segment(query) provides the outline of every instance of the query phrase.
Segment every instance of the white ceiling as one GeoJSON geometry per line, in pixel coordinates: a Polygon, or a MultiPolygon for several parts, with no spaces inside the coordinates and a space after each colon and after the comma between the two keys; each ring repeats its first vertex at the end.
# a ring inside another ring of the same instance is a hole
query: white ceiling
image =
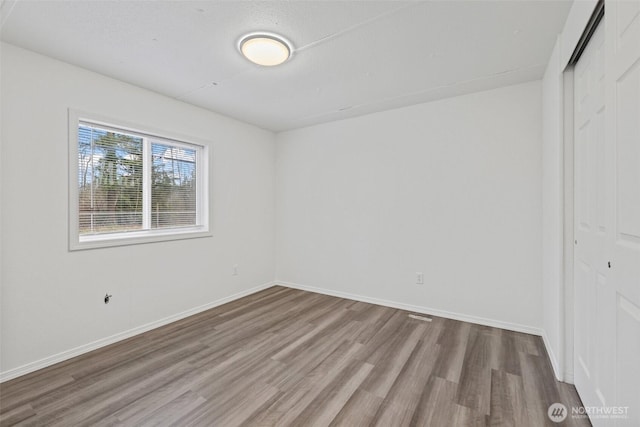
{"type": "Polygon", "coordinates": [[[5,0],[2,40],[274,131],[279,131],[541,78],[546,63],[571,6],[570,1],[270,1],[57,1],[5,0]],[[260,30],[276,32],[291,40],[295,48],[293,59],[280,66],[266,69],[251,63],[238,54],[236,42],[246,33],[260,30]]]}

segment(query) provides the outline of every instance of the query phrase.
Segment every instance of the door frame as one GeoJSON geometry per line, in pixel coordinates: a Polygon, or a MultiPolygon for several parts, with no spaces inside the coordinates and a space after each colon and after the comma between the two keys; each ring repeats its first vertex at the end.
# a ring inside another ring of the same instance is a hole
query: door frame
{"type": "Polygon", "coordinates": [[[563,110],[563,148],[562,152],[563,158],[563,225],[563,291],[561,295],[564,301],[562,305],[563,311],[561,318],[564,323],[560,329],[560,335],[563,346],[560,363],[562,364],[563,382],[574,383],[574,270],[574,169],[574,65],[568,65],[563,72],[563,110]]]}

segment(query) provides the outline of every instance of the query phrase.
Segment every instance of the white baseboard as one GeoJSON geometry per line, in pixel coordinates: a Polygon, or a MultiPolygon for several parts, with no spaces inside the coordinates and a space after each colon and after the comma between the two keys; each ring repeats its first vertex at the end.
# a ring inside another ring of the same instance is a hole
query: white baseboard
{"type": "Polygon", "coordinates": [[[182,312],[138,327],[67,350],[59,353],[0,373],[0,383],[4,382],[29,373],[52,365],[117,342],[165,325],[216,307],[274,286],[275,282],[269,282],[232,295],[182,312]]]}
{"type": "MultiPolygon", "coordinates": [[[[135,328],[67,350],[62,352],[0,373],[0,383],[4,382],[29,373],[52,365],[131,337],[199,313],[252,294],[276,285],[358,301],[456,320],[541,336],[549,354],[556,378],[560,378],[557,361],[548,344],[548,340],[544,331],[536,327],[446,311],[437,309],[358,295],[344,292],[280,281],[266,283],[229,296],[135,328]]],[[[568,378],[564,380],[571,382],[568,378]]]]}
{"type": "Polygon", "coordinates": [[[427,307],[419,306],[364,296],[338,291],[286,282],[276,280],[274,284],[286,287],[318,293],[358,301],[379,305],[420,313],[473,323],[481,325],[541,336],[543,333],[542,329],[526,325],[502,321],[452,312],[427,307]]]}
{"type": "Polygon", "coordinates": [[[551,363],[555,376],[558,381],[563,381],[563,375],[561,369],[560,371],[558,360],[550,344],[546,331],[543,330],[542,336],[543,342],[546,348],[547,353],[551,363]]]}

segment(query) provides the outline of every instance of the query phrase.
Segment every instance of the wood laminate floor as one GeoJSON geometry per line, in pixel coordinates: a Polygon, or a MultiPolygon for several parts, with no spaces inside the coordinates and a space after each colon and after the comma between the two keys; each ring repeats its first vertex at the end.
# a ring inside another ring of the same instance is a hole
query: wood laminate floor
{"type": "Polygon", "coordinates": [[[0,385],[0,425],[111,426],[239,426],[335,426],[525,426],[590,425],[588,421],[569,417],[561,424],[552,423],[547,416],[548,405],[560,401],[570,409],[581,404],[573,386],[556,381],[540,337],[436,317],[430,322],[410,318],[405,311],[281,287],[273,287],[266,290],[0,385]]]}

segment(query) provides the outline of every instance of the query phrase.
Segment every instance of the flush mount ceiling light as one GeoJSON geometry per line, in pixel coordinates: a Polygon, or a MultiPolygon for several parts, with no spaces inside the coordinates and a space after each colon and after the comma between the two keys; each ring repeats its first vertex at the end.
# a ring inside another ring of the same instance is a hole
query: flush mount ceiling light
{"type": "Polygon", "coordinates": [[[290,42],[281,36],[271,33],[258,32],[248,34],[241,38],[238,44],[239,51],[249,60],[259,65],[266,66],[273,66],[281,64],[289,59],[293,50],[290,42]]]}

